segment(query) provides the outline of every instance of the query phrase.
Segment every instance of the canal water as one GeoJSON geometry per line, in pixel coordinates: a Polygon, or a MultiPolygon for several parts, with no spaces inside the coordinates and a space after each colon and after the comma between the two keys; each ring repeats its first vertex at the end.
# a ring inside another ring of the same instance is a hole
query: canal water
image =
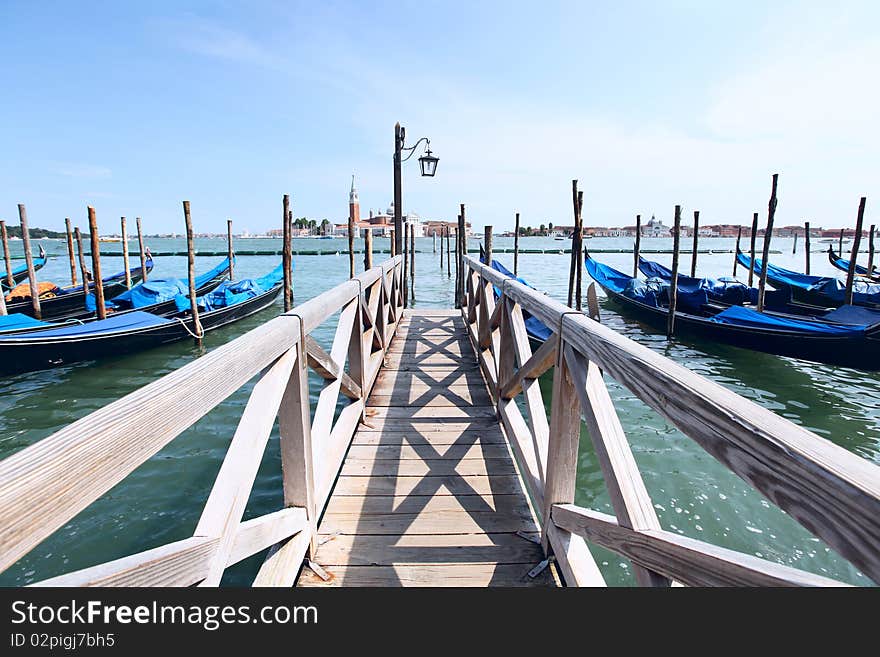
{"type": "MultiPolygon", "coordinates": [[[[609,389],[664,529],[852,583],[866,585],[872,582],[623,388],[609,380],[609,389]]],[[[251,389],[250,383],[198,422],[0,576],[0,585],[23,585],[191,536],[251,389]]],[[[692,340],[666,341],[665,337],[625,316],[599,292],[604,324],[871,461],[880,462],[880,375],[692,340]]],[[[0,380],[0,458],[4,458],[194,359],[204,352],[186,341],[134,355],[113,357],[0,380]]],[[[570,244],[545,238],[523,238],[521,249],[547,249],[546,253],[520,254],[520,274],[537,288],[565,302],[570,256],[552,252],[570,244]]],[[[417,239],[415,307],[452,307],[454,279],[442,272],[430,238],[417,239]]],[[[348,277],[348,256],[343,254],[295,257],[295,303],[314,297],[348,277]]],[[[282,500],[277,428],[267,449],[248,507],[246,519],[279,509],[282,500]]],[[[612,514],[612,509],[588,435],[582,434],[576,503],[612,514]]],[[[632,271],[631,238],[598,238],[586,241],[599,260],[624,271],[632,271]],[[607,249],[627,252],[597,253],[607,249]]],[[[203,351],[210,351],[260,324],[281,310],[280,299],[274,308],[206,336],[203,351]]],[[[39,274],[40,279],[66,283],[69,270],[63,241],[41,240],[52,258],[39,274]]],[[[609,552],[593,548],[609,584],[632,585],[631,563],[609,552]]],[[[276,256],[244,256],[237,258],[236,277],[259,276],[272,268],[281,260],[276,256]]],[[[802,243],[793,256],[791,239],[774,239],[774,264],[803,271],[802,243]]],[[[713,276],[731,275],[731,253],[699,254],[699,273],[713,276]]],[[[227,570],[224,585],[249,585],[263,558],[260,554],[227,570]]],[[[185,256],[158,256],[154,276],[184,275],[186,268],[185,256]]],[[[340,240],[295,240],[294,250],[345,250],[348,241],[340,240]]],[[[239,250],[280,250],[280,240],[238,240],[239,250]]],[[[181,239],[148,239],[153,251],[184,251],[181,239]]],[[[812,273],[836,275],[823,252],[812,254],[812,273]]],[[[701,239],[700,249],[732,250],[733,239],[701,239]]],[[[122,268],[120,257],[102,256],[102,268],[106,275],[122,268]]],[[[327,346],[334,328],[334,317],[316,332],[316,338],[327,346]]],[[[672,240],[642,239],[643,249],[669,249],[672,240]]],[[[204,239],[197,244],[203,250],[224,251],[225,241],[204,239]]],[[[196,271],[206,271],[220,261],[220,257],[199,257],[196,271]]],[[[549,415],[551,376],[541,378],[549,415]]],[[[512,238],[495,238],[495,250],[512,247],[512,238]]],[[[512,269],[512,254],[497,254],[498,259],[512,269]]],[[[649,256],[669,266],[671,255],[649,256]]],[[[377,239],[375,249],[388,248],[388,239],[377,239]]],[[[689,271],[690,255],[682,255],[682,268],[689,271]]],[[[119,244],[106,244],[101,251],[119,251],[119,244]]],[[[320,384],[312,377],[313,402],[320,384]]],[[[362,270],[362,256],[356,256],[358,271],[362,270]]],[[[388,256],[376,254],[375,263],[388,256]]]]}

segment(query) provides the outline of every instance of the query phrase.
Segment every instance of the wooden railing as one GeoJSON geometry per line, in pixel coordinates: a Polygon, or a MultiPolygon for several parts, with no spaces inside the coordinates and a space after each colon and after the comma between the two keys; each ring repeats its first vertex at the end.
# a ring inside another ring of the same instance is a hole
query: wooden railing
{"type": "Polygon", "coordinates": [[[639,585],[840,585],[836,581],[663,530],[657,516],[604,381],[604,374],[614,379],[875,581],[880,583],[880,467],[812,433],[516,281],[505,277],[471,257],[465,257],[466,303],[462,309],[482,369],[531,496],[542,513],[542,541],[547,554],[553,554],[568,585],[605,585],[585,541],[600,545],[630,559],[639,585]],[[573,505],[582,417],[586,425],[611,499],[614,516],[573,505]],[[522,313],[528,312],[552,330],[553,336],[532,353],[522,313]],[[548,422],[538,377],[553,367],[551,415],[548,422]],[[525,416],[517,403],[521,398],[525,416]]]}
{"type": "Polygon", "coordinates": [[[225,568],[267,548],[271,548],[253,584],[291,586],[309,546],[314,544],[317,523],[358,422],[402,312],[402,259],[399,255],[269,321],[222,347],[97,411],[0,462],[0,571],[8,568],[252,378],[258,376],[192,537],[127,557],[46,580],[39,585],[71,586],[120,585],[218,585],[225,568]],[[244,522],[242,517],[276,418],[279,422],[285,508],[244,522]],[[309,334],[338,311],[339,317],[330,353],[325,352],[309,334]],[[324,380],[312,417],[310,405],[308,376],[309,366],[324,380]],[[344,404],[334,422],[340,398],[344,404]]]}

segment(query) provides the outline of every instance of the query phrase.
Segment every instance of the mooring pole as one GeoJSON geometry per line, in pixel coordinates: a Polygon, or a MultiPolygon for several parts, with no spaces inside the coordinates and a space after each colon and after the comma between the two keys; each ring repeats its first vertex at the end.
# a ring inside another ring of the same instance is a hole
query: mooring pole
{"type": "Polygon", "coordinates": [[[860,244],[866,199],[866,197],[861,197],[858,210],[855,233],[853,241],[847,275],[845,293],[845,304],[852,304],[853,298],[853,287],[856,265],[860,244]]]}
{"type": "Polygon", "coordinates": [[[288,194],[283,194],[282,227],[283,244],[282,249],[282,261],[284,270],[283,283],[284,305],[284,312],[290,311],[292,307],[291,274],[291,263],[292,259],[291,250],[291,222],[289,221],[290,211],[290,198],[288,194]]]}
{"type": "Polygon", "coordinates": [[[458,218],[458,227],[457,238],[459,246],[459,256],[457,262],[458,298],[458,308],[463,307],[465,298],[465,279],[466,277],[464,265],[464,259],[467,253],[466,216],[465,203],[460,204],[460,214],[458,218]]]}
{"type": "Polygon", "coordinates": [[[738,260],[738,256],[740,249],[740,245],[742,229],[742,226],[738,226],[736,243],[734,256],[733,263],[733,267],[732,276],[735,277],[737,272],[738,260]]]}
{"type": "Polygon", "coordinates": [[[796,232],[795,231],[794,236],[792,255],[795,255],[796,253],[798,238],[798,233],[796,232]]]}
{"type": "Polygon", "coordinates": [[[699,215],[699,210],[694,210],[694,227],[692,253],[691,272],[690,276],[692,278],[696,277],[696,273],[698,250],[699,215]]]}
{"type": "Polygon", "coordinates": [[[681,219],[681,206],[676,204],[675,209],[673,232],[673,244],[672,265],[671,280],[669,286],[669,307],[667,325],[667,339],[670,339],[674,334],[674,330],[675,314],[677,302],[677,282],[679,262],[680,233],[681,219]]]}
{"type": "Polygon", "coordinates": [[[373,252],[372,254],[373,246],[373,236],[371,228],[366,228],[364,236],[365,243],[364,258],[364,263],[365,271],[371,269],[373,265],[373,252]]]}
{"type": "Polygon", "coordinates": [[[583,227],[583,191],[578,191],[578,207],[576,224],[572,244],[572,255],[576,257],[575,266],[576,277],[575,288],[575,307],[578,311],[582,310],[582,274],[584,266],[582,259],[583,227]]]}
{"type": "Polygon", "coordinates": [[[0,220],[0,235],[2,235],[2,240],[4,255],[6,270],[6,283],[9,290],[13,289],[15,286],[12,270],[12,262],[9,247],[7,230],[5,221],[0,220]]]}
{"type": "Polygon", "coordinates": [[[38,287],[36,277],[31,250],[26,210],[23,204],[18,205],[24,252],[26,261],[31,299],[34,316],[37,319],[41,319],[41,311],[38,287]]]}
{"type": "Polygon", "coordinates": [[[772,179],[772,184],[771,195],[768,206],[768,216],[763,245],[761,274],[760,275],[757,310],[763,313],[768,264],[771,238],[772,238],[773,225],[777,203],[777,192],[778,174],[773,174],[772,179]]]}
{"type": "Polygon", "coordinates": [[[227,258],[229,263],[228,274],[230,282],[234,280],[234,252],[233,243],[232,220],[228,218],[227,221],[227,258]]]}
{"type": "Polygon", "coordinates": [[[842,249],[845,230],[841,228],[839,235],[839,246],[838,251],[839,257],[843,258],[842,257],[843,253],[842,249]]]}
{"type": "Polygon", "coordinates": [[[451,279],[451,227],[447,225],[446,228],[446,244],[447,266],[447,273],[448,279],[451,279]]]}
{"type": "Polygon", "coordinates": [[[455,248],[456,269],[455,288],[454,296],[455,298],[455,307],[460,309],[461,305],[459,295],[460,258],[460,243],[458,233],[456,231],[455,248]]]}
{"type": "Polygon", "coordinates": [[[124,271],[126,285],[127,289],[131,289],[132,283],[129,260],[129,255],[128,238],[126,224],[126,219],[123,215],[121,218],[121,231],[123,251],[124,271]]]}
{"type": "MultiPolygon", "coordinates": [[[[575,237],[573,233],[568,285],[567,302],[568,307],[573,307],[574,288],[575,280],[575,272],[578,255],[574,246],[575,237]]],[[[572,198],[573,206],[574,228],[576,233],[578,221],[578,183],[577,179],[572,179],[572,198]]]]}
{"type": "Polygon", "coordinates": [[[515,277],[518,276],[518,267],[519,245],[520,221],[520,214],[518,211],[515,216],[514,247],[514,267],[513,272],[515,277]]]}
{"type": "Polygon", "coordinates": [[[435,228],[432,232],[432,245],[433,253],[437,253],[436,243],[437,245],[437,237],[436,230],[435,228]]]}
{"type": "Polygon", "coordinates": [[[390,253],[393,258],[396,254],[396,244],[395,231],[392,227],[390,238],[390,253]]]}
{"type": "Polygon", "coordinates": [[[82,236],[79,228],[78,227],[74,230],[76,242],[78,259],[83,285],[84,299],[89,293],[89,274],[86,266],[82,236]]]}
{"type": "Polygon", "coordinates": [[[65,218],[66,235],[67,247],[69,259],[69,264],[71,276],[71,286],[77,286],[77,279],[75,259],[73,240],[73,236],[71,226],[70,218],[65,218]]]}
{"type": "Polygon", "coordinates": [[[440,227],[440,250],[439,252],[440,256],[439,260],[441,275],[444,268],[444,243],[445,227],[440,227]]]}
{"type": "Polygon", "coordinates": [[[187,247],[188,259],[188,270],[189,292],[192,320],[193,318],[193,329],[197,344],[202,345],[203,331],[200,322],[196,292],[195,275],[194,237],[190,209],[190,201],[184,200],[183,206],[186,228],[187,247]]]}
{"type": "Polygon", "coordinates": [[[403,266],[402,270],[403,278],[402,282],[403,288],[403,293],[404,300],[403,307],[407,308],[409,304],[408,301],[409,296],[408,277],[409,243],[410,225],[407,220],[403,225],[403,232],[404,236],[403,243],[403,266]]]}
{"type": "Polygon", "coordinates": [[[402,215],[402,196],[401,153],[405,137],[405,132],[398,122],[395,125],[395,142],[393,179],[394,187],[393,191],[394,199],[394,231],[392,238],[394,245],[392,251],[392,255],[404,252],[402,242],[403,238],[402,215]]]}
{"type": "Polygon", "coordinates": [[[875,226],[873,223],[870,227],[869,235],[868,256],[867,273],[868,277],[873,277],[873,272],[874,266],[873,264],[875,251],[874,248],[874,242],[875,226]]]}
{"type": "Polygon", "coordinates": [[[351,206],[348,221],[348,247],[349,255],[350,275],[350,279],[355,278],[355,265],[354,242],[355,222],[353,212],[354,206],[351,206]]]}
{"type": "Polygon", "coordinates": [[[491,267],[493,256],[493,243],[492,232],[493,228],[490,224],[484,227],[484,240],[485,262],[487,266],[491,267]]]}
{"type": "Polygon", "coordinates": [[[634,263],[633,272],[633,278],[637,278],[639,273],[640,242],[641,234],[641,218],[640,214],[637,214],[636,219],[636,231],[633,252],[634,263]]]}
{"type": "Polygon", "coordinates": [[[95,210],[91,205],[87,207],[90,236],[90,241],[92,264],[92,276],[94,283],[94,288],[97,318],[100,320],[106,319],[106,311],[102,278],[100,260],[99,235],[95,210]]]}
{"type": "Polygon", "coordinates": [[[811,247],[810,222],[805,222],[805,243],[804,247],[805,251],[805,274],[810,276],[811,247]]]}
{"type": "Polygon", "coordinates": [[[293,224],[293,210],[289,209],[287,215],[287,224],[288,244],[287,248],[288,252],[288,259],[289,269],[288,273],[289,283],[289,302],[291,309],[294,307],[294,287],[292,278],[293,274],[292,257],[293,224]]]}
{"type": "Polygon", "coordinates": [[[750,240],[750,260],[748,282],[748,286],[752,288],[755,267],[756,247],[756,240],[758,229],[758,214],[756,211],[753,215],[753,219],[750,240]]]}
{"type": "Polygon", "coordinates": [[[148,274],[146,264],[146,253],[144,245],[144,239],[141,224],[141,218],[136,216],[136,225],[138,237],[139,254],[141,266],[142,282],[147,282],[148,274]]]}
{"type": "Polygon", "coordinates": [[[410,292],[412,301],[415,301],[415,233],[414,226],[410,225],[410,230],[410,284],[410,292]]]}

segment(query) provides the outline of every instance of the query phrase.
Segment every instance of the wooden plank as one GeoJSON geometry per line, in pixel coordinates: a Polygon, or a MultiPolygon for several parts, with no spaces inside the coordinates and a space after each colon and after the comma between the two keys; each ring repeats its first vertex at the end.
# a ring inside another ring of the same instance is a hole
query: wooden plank
{"type": "Polygon", "coordinates": [[[691,586],[842,586],[840,582],[768,561],[663,530],[647,530],[637,531],[619,526],[612,516],[573,505],[555,505],[552,511],[552,518],[557,527],[579,534],[588,540],[625,556],[635,563],[691,586]]]}
{"type": "Polygon", "coordinates": [[[273,547],[257,574],[253,583],[253,587],[291,587],[295,582],[312,537],[310,528],[306,528],[284,543],[273,547]]]}
{"type": "Polygon", "coordinates": [[[305,509],[291,507],[246,521],[241,523],[237,529],[227,567],[290,537],[306,528],[308,522],[305,509]]]}
{"type": "Polygon", "coordinates": [[[334,496],[326,508],[325,515],[359,516],[363,517],[377,515],[419,515],[439,513],[456,513],[468,515],[475,513],[494,513],[498,515],[510,515],[531,519],[531,512],[524,496],[519,494],[493,495],[465,494],[454,496],[435,496],[428,491],[424,494],[412,494],[404,496],[334,496]]]}
{"type": "Polygon", "coordinates": [[[495,586],[509,587],[522,586],[554,586],[553,572],[551,567],[534,579],[528,577],[528,564],[433,564],[428,565],[366,566],[340,566],[330,569],[331,581],[325,582],[305,568],[297,585],[301,586],[333,587],[342,586],[377,586],[381,587],[404,586],[480,587],[495,586]]]}
{"type": "Polygon", "coordinates": [[[554,365],[556,358],[556,351],[559,337],[553,333],[528,359],[515,374],[513,378],[500,386],[500,397],[510,400],[522,391],[524,383],[529,379],[536,379],[554,365]]]}
{"type": "Polygon", "coordinates": [[[352,442],[353,445],[391,445],[414,444],[441,445],[464,444],[506,444],[506,438],[497,426],[484,430],[478,429],[458,431],[444,431],[420,433],[412,429],[401,431],[389,431],[377,432],[360,430],[355,436],[352,442]]]}
{"type": "Polygon", "coordinates": [[[433,353],[421,355],[417,355],[404,353],[396,353],[389,351],[386,355],[385,363],[386,367],[395,368],[400,368],[416,366],[420,368],[438,368],[442,367],[456,369],[464,367],[468,363],[462,363],[461,357],[457,356],[453,356],[443,353],[433,353]]]}
{"type": "Polygon", "coordinates": [[[477,458],[510,458],[509,450],[505,444],[494,444],[466,443],[441,446],[435,446],[422,444],[384,445],[379,446],[363,445],[352,445],[349,449],[347,458],[358,460],[378,460],[387,459],[397,461],[417,459],[418,460],[433,455],[437,458],[446,458],[455,460],[477,458]]]}
{"type": "Polygon", "coordinates": [[[78,586],[99,587],[122,586],[189,586],[200,581],[208,574],[210,561],[218,546],[220,539],[207,537],[192,537],[123,558],[39,582],[33,585],[40,587],[69,587],[78,586]]]}
{"type": "Polygon", "coordinates": [[[526,564],[528,569],[544,558],[539,546],[514,533],[482,533],[476,534],[386,536],[382,535],[337,535],[328,537],[327,542],[322,544],[317,553],[317,561],[324,567],[333,570],[334,566],[352,566],[453,563],[485,563],[526,564]]]}
{"type": "Polygon", "coordinates": [[[488,405],[480,406],[471,405],[462,407],[432,406],[418,407],[402,406],[382,406],[370,408],[367,413],[368,420],[385,419],[397,419],[410,421],[416,424],[425,421],[440,421],[447,420],[455,422],[466,420],[495,419],[495,411],[493,407],[488,405]]]}
{"type": "Polygon", "coordinates": [[[421,384],[425,385],[446,387],[460,385],[485,387],[485,381],[479,370],[474,367],[469,367],[446,370],[426,371],[405,371],[383,368],[377,376],[374,386],[379,389],[390,387],[394,389],[405,386],[421,384]]]}
{"type": "Polygon", "coordinates": [[[449,459],[436,459],[410,460],[398,462],[383,460],[368,461],[346,460],[339,474],[347,476],[368,476],[372,477],[383,476],[447,476],[452,474],[465,475],[484,475],[515,474],[516,471],[510,459],[485,459],[480,458],[457,461],[449,459]]]}
{"type": "Polygon", "coordinates": [[[457,419],[451,418],[420,419],[386,418],[368,417],[359,427],[358,431],[363,432],[375,431],[382,432],[394,431],[415,432],[422,434],[433,432],[443,432],[473,430],[479,430],[486,431],[497,428],[497,422],[489,418],[470,419],[466,418],[457,419]]]}
{"type": "Polygon", "coordinates": [[[517,475],[453,475],[433,476],[429,479],[419,476],[368,477],[358,476],[339,476],[332,497],[351,495],[358,496],[367,495],[375,495],[405,496],[417,494],[421,491],[432,491],[434,496],[472,494],[485,495],[524,494],[517,475]]]}
{"type": "Polygon", "coordinates": [[[321,529],[325,533],[398,535],[437,534],[466,534],[498,532],[536,531],[536,527],[531,515],[523,516],[511,513],[451,511],[447,512],[416,513],[360,514],[327,514],[322,518],[321,529]]]}
{"type": "Polygon", "coordinates": [[[331,357],[312,337],[307,335],[306,340],[308,363],[323,379],[334,381],[339,379],[341,392],[353,400],[359,399],[361,395],[361,388],[345,371],[336,364],[331,357]]]}
{"type": "Polygon", "coordinates": [[[476,389],[466,386],[455,386],[448,388],[422,386],[422,387],[399,391],[389,394],[384,394],[380,391],[374,391],[367,402],[370,407],[399,406],[411,404],[429,405],[433,407],[442,406],[448,406],[459,407],[464,404],[476,404],[486,406],[491,404],[491,398],[485,389],[476,389]]]}

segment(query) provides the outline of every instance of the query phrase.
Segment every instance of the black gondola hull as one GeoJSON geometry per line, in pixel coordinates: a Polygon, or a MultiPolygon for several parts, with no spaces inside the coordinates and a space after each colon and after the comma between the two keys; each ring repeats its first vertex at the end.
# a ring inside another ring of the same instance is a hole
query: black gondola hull
{"type": "MultiPolygon", "coordinates": [[[[191,337],[194,331],[193,324],[188,313],[179,313],[171,317],[175,320],[161,325],[90,336],[79,336],[75,338],[40,338],[38,331],[32,337],[0,340],[0,374],[13,374],[49,368],[84,361],[88,361],[138,352],[191,337]]],[[[200,314],[200,322],[205,332],[217,329],[266,309],[273,304],[281,290],[281,286],[276,286],[265,293],[232,306],[200,314]]]]}

